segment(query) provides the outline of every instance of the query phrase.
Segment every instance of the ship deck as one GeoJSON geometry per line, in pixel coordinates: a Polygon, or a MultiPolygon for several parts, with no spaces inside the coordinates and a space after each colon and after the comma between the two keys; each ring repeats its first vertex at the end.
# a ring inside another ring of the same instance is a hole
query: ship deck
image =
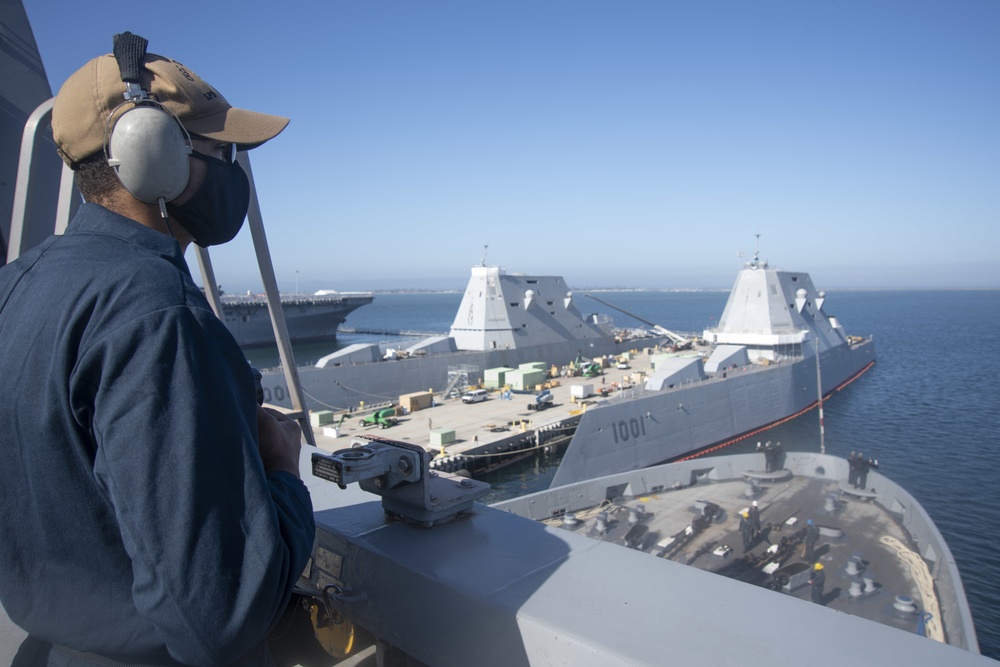
{"type": "MultiPolygon", "coordinates": [[[[820,605],[914,633],[919,621],[919,610],[933,610],[934,618],[929,625],[939,624],[943,612],[936,608],[935,586],[942,586],[920,570],[911,570],[909,561],[924,563],[913,540],[894,515],[863,492],[856,491],[835,480],[792,474],[786,470],[777,473],[749,470],[739,477],[725,481],[700,480],[691,486],[607,500],[595,506],[543,520],[547,523],[582,535],[649,553],[651,557],[668,559],[811,602],[811,587],[808,582],[813,563],[823,563],[826,580],[820,605]],[[739,529],[739,513],[749,508],[752,498],[760,503],[762,531],[745,549],[739,529]],[[812,519],[821,529],[812,562],[802,559],[801,543],[807,519],[812,519]],[[916,610],[899,610],[907,601],[896,596],[906,596],[916,610]],[[718,507],[715,516],[705,518],[705,507],[718,507]]],[[[954,599],[954,590],[939,591],[943,600],[954,599]]]]}

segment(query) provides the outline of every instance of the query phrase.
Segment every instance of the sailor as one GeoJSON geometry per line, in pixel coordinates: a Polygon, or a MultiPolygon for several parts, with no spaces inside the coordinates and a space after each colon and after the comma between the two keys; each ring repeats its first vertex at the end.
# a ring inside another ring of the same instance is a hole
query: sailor
{"type": "Polygon", "coordinates": [[[783,468],[784,458],[784,451],[779,440],[774,447],[772,456],[773,456],[772,472],[780,470],[783,468]]]}
{"type": "Polygon", "coordinates": [[[741,536],[743,551],[745,554],[749,548],[752,541],[752,533],[748,517],[748,512],[744,511],[739,514],[740,518],[739,525],[739,531],[741,536]]]}
{"type": "Polygon", "coordinates": [[[865,489],[867,486],[867,477],[871,468],[877,468],[878,466],[877,460],[871,457],[866,459],[859,455],[859,467],[857,484],[858,488],[865,489]]]}
{"type": "Polygon", "coordinates": [[[0,373],[18,383],[0,408],[0,598],[9,617],[29,634],[14,661],[19,664],[269,665],[267,635],[283,615],[312,549],[316,530],[309,492],[299,477],[300,429],[294,420],[258,406],[253,369],[192,278],[183,252],[193,243],[203,247],[229,242],[242,227],[249,206],[250,182],[234,155],[269,141],[286,126],[288,119],[235,108],[184,64],[146,52],[146,40],[126,32],[115,39],[115,53],[93,59],[67,79],[55,98],[51,123],[55,148],[75,174],[84,202],[62,235],[47,239],[0,271],[0,373]]]}
{"type": "Polygon", "coordinates": [[[856,487],[856,485],[858,474],[856,452],[852,451],[848,458],[849,473],[848,476],[848,484],[852,487],[856,487]]]}
{"type": "Polygon", "coordinates": [[[812,519],[808,519],[802,546],[802,560],[811,561],[814,559],[815,545],[819,536],[819,530],[812,519]]]}
{"type": "Polygon", "coordinates": [[[748,511],[748,521],[752,537],[757,538],[760,534],[761,530],[760,513],[757,500],[753,500],[751,506],[748,511]]]}
{"type": "Polygon", "coordinates": [[[811,598],[813,603],[822,604],[823,593],[825,584],[825,577],[824,566],[817,561],[813,566],[812,574],[809,580],[811,587],[811,598]]]}
{"type": "Polygon", "coordinates": [[[774,469],[774,451],[770,441],[767,441],[765,445],[765,472],[772,472],[774,469]]]}
{"type": "Polygon", "coordinates": [[[863,452],[859,452],[855,460],[856,474],[854,488],[864,489],[867,481],[867,469],[865,469],[865,460],[863,452]]]}

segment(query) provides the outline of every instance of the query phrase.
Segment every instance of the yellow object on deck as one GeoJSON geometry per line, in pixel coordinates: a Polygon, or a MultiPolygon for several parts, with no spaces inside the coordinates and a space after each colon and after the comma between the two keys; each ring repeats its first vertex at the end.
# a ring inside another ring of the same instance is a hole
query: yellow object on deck
{"type": "Polygon", "coordinates": [[[333,657],[342,658],[348,656],[352,650],[355,633],[353,623],[347,617],[342,617],[338,620],[331,619],[317,600],[309,600],[309,610],[316,639],[323,649],[333,657]]]}

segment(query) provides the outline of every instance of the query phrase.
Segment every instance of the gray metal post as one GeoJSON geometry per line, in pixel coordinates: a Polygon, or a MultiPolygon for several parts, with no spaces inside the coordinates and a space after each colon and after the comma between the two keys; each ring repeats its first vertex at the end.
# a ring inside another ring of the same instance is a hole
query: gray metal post
{"type": "Polygon", "coordinates": [[[207,300],[215,313],[219,319],[224,321],[224,316],[221,301],[221,297],[208,249],[195,245],[197,258],[207,300]]]}
{"type": "Polygon", "coordinates": [[[306,440],[309,444],[315,446],[315,441],[305,404],[304,394],[302,390],[287,328],[268,246],[249,158],[245,152],[239,152],[237,159],[248,175],[251,186],[251,199],[248,214],[248,220],[253,240],[280,358],[289,390],[289,395],[294,411],[291,416],[299,421],[306,440]]]}
{"type": "Polygon", "coordinates": [[[816,342],[816,366],[817,378],[818,400],[818,409],[820,436],[820,453],[825,455],[825,435],[823,405],[823,392],[821,376],[820,349],[820,341],[817,333],[816,342]]]}
{"type": "Polygon", "coordinates": [[[43,102],[30,114],[23,130],[12,205],[6,261],[10,263],[16,259],[26,250],[25,228],[29,194],[29,188],[36,137],[40,127],[48,123],[54,103],[54,97],[43,102]]]}

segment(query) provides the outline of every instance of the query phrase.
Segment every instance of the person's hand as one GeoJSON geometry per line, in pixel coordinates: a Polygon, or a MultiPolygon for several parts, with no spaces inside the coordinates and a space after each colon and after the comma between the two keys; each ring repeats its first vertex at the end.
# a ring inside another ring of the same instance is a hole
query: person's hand
{"type": "Polygon", "coordinates": [[[259,450],[265,471],[286,471],[300,478],[299,467],[299,458],[301,447],[301,430],[297,422],[278,411],[268,408],[257,407],[257,415],[259,450]]]}

